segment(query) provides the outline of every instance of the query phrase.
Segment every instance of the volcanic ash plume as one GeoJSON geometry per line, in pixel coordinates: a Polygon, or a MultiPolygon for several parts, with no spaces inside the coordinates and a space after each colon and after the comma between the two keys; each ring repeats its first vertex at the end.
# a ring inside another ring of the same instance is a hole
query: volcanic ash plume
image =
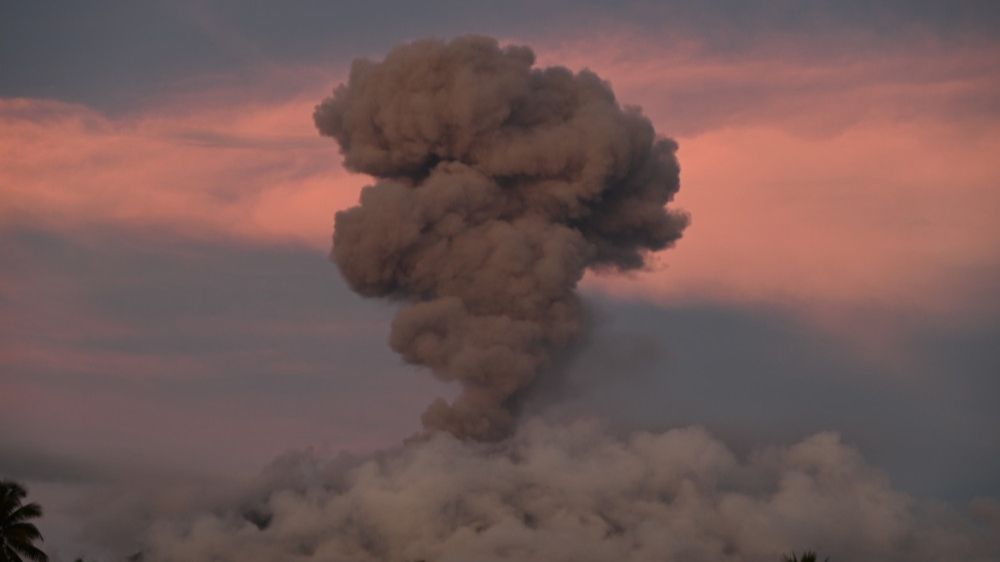
{"type": "Polygon", "coordinates": [[[440,379],[459,382],[463,391],[452,405],[438,399],[422,416],[425,426],[466,438],[490,440],[508,435],[512,427],[511,402],[585,327],[575,288],[587,268],[627,270],[643,267],[646,253],[672,246],[688,223],[685,215],[664,208],[680,187],[675,142],[657,136],[649,120],[636,108],[619,106],[608,83],[586,69],[576,74],[563,67],[533,68],[534,53],[526,47],[499,47],[495,39],[467,36],[447,43],[429,39],[397,47],[383,61],[355,60],[348,81],[317,107],[314,120],[321,133],[339,141],[346,168],[379,178],[362,192],[359,206],[337,213],[332,257],[353,289],[363,295],[395,298],[407,303],[393,321],[389,344],[409,362],[429,366],[440,379]]]}

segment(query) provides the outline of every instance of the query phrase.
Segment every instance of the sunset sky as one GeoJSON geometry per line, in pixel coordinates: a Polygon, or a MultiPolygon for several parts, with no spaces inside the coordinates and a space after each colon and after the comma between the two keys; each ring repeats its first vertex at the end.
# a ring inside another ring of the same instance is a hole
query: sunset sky
{"type": "Polygon", "coordinates": [[[534,48],[539,64],[591,69],[611,83],[621,104],[641,106],[659,132],[678,141],[682,185],[676,203],[693,221],[676,247],[656,255],[649,270],[626,275],[588,274],[580,288],[596,323],[588,344],[570,364],[569,391],[543,411],[553,418],[598,417],[617,431],[702,425],[740,454],[760,446],[783,445],[823,430],[837,431],[906,493],[956,505],[1000,496],[1000,37],[1000,3],[987,1],[791,2],[591,2],[151,2],[0,2],[0,475],[21,479],[49,511],[40,524],[49,548],[68,561],[89,539],[79,515],[83,499],[96,492],[126,503],[131,490],[253,476],[272,459],[292,449],[367,452],[396,444],[418,430],[420,413],[431,399],[457,391],[402,360],[385,345],[394,306],[351,293],[329,258],[334,212],[352,206],[370,178],[344,170],[336,143],[315,131],[312,108],[341,83],[354,57],[379,58],[401,41],[477,33],[534,48]]]}

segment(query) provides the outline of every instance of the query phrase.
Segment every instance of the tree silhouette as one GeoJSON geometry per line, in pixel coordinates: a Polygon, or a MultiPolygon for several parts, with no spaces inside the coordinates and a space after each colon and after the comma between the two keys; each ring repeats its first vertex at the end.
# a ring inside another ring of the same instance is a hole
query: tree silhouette
{"type": "Polygon", "coordinates": [[[0,480],[0,562],[22,562],[28,560],[36,562],[48,562],[48,556],[33,544],[36,541],[41,541],[42,537],[36,526],[29,521],[42,515],[41,507],[35,503],[24,504],[23,500],[27,494],[26,488],[16,482],[5,480],[0,480]]]}
{"type": "MultiPolygon", "coordinates": [[[[813,551],[804,551],[801,555],[801,557],[797,556],[794,552],[790,555],[784,555],[782,558],[782,562],[817,562],[817,554],[813,551]]],[[[825,558],[823,562],[829,562],[829,558],[825,558]]]]}

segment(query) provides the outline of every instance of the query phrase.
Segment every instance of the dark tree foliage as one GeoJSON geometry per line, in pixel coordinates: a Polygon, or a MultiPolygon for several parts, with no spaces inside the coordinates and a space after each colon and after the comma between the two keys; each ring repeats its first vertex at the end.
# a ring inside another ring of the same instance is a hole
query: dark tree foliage
{"type": "Polygon", "coordinates": [[[42,537],[36,526],[30,521],[42,515],[41,507],[35,503],[24,503],[24,499],[27,495],[27,490],[18,483],[6,480],[0,480],[0,562],[23,562],[27,560],[37,562],[48,562],[48,556],[33,544],[37,541],[41,541],[42,537]]]}
{"type": "MultiPolygon", "coordinates": [[[[789,555],[784,555],[782,558],[782,562],[817,562],[818,558],[816,552],[812,551],[805,551],[798,557],[794,552],[789,555]]],[[[829,558],[825,558],[823,562],[829,562],[829,558]]]]}

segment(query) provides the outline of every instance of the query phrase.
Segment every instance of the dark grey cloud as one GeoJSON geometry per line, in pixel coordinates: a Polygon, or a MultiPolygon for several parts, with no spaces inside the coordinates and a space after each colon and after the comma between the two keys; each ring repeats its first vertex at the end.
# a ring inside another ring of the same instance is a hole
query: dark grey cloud
{"type": "Polygon", "coordinates": [[[163,229],[90,228],[68,234],[9,224],[0,229],[0,476],[23,480],[47,510],[41,522],[47,551],[67,561],[83,554],[104,561],[113,546],[128,555],[146,527],[165,514],[194,512],[289,447],[315,446],[368,450],[405,438],[424,403],[438,393],[384,348],[384,336],[393,310],[362,300],[346,287],[323,253],[289,246],[251,246],[240,241],[195,239],[163,229]]]}
{"type": "MultiPolygon", "coordinates": [[[[289,518],[301,507],[298,495],[319,485],[325,501],[333,501],[352,463],[321,471],[330,462],[322,454],[298,454],[252,489],[229,489],[279,451],[325,442],[337,448],[361,433],[368,448],[388,444],[408,435],[422,406],[443,388],[402,365],[384,345],[393,309],[353,295],[321,253],[290,247],[255,247],[232,241],[191,239],[172,233],[111,229],[63,234],[22,228],[3,230],[0,258],[4,281],[0,295],[3,340],[81,356],[127,353],[160,359],[187,358],[189,368],[145,373],[120,365],[111,370],[83,362],[54,366],[4,356],[0,382],[15,392],[8,400],[31,394],[24,407],[4,408],[0,426],[0,471],[26,479],[51,512],[45,521],[49,548],[67,557],[138,549],[150,525],[168,525],[180,546],[189,540],[184,522],[205,513],[240,525],[247,506],[272,509],[290,497],[289,518]],[[90,320],[107,319],[124,331],[79,330],[80,311],[90,320]],[[100,521],[81,515],[96,502],[109,506],[100,521]],[[72,408],[51,397],[70,396],[72,408]]],[[[929,318],[913,318],[905,349],[917,368],[901,373],[857,355],[856,350],[778,309],[710,305],[662,306],[584,295],[595,327],[578,359],[568,366],[563,386],[550,389],[545,404],[529,404],[524,414],[549,416],[551,431],[580,415],[604,417],[612,431],[588,434],[612,444],[639,429],[664,430],[693,423],[708,427],[742,463],[750,453],[835,428],[873,465],[885,469],[892,483],[879,489],[963,503],[978,495],[1000,495],[1000,450],[993,428],[1000,422],[994,407],[1000,328],[993,319],[944,324],[929,318]]],[[[285,539],[274,529],[265,538],[274,549],[285,539]]],[[[478,452],[461,452],[470,463],[478,452]]],[[[708,493],[739,491],[724,486],[708,493]]],[[[989,513],[989,502],[974,505],[989,513]]]]}
{"type": "Polygon", "coordinates": [[[55,98],[86,103],[105,110],[120,111],[166,89],[222,73],[237,76],[260,64],[297,64],[328,61],[381,52],[402,39],[480,33],[504,37],[537,38],[617,26],[652,34],[697,37],[716,49],[737,52],[760,40],[778,36],[799,37],[799,49],[845,47],[850,41],[823,41],[828,37],[864,34],[890,42],[906,34],[938,37],[946,41],[974,41],[992,38],[1000,18],[998,3],[987,0],[942,1],[840,2],[826,1],[798,2],[721,0],[710,2],[585,1],[472,3],[449,0],[415,3],[396,0],[359,2],[300,1],[291,6],[281,2],[171,2],[165,1],[136,4],[107,1],[62,5],[34,2],[4,2],[0,7],[0,95],[55,98]]]}
{"type": "Polygon", "coordinates": [[[41,449],[29,443],[19,444],[12,442],[11,436],[0,433],[0,474],[9,479],[51,482],[66,482],[73,483],[100,480],[107,477],[100,469],[92,463],[41,449]]]}
{"type": "MultiPolygon", "coordinates": [[[[98,414],[150,432],[146,436],[80,425],[90,411],[104,407],[106,396],[186,412],[193,427],[223,423],[259,432],[286,416],[301,416],[314,429],[296,437],[300,445],[343,437],[348,431],[371,431],[372,446],[406,436],[424,403],[446,389],[402,365],[384,345],[394,308],[353,295],[321,253],[289,247],[250,247],[234,242],[184,239],[172,234],[107,229],[73,237],[31,229],[3,230],[0,259],[5,282],[0,291],[0,327],[5,341],[61,353],[142,355],[171,365],[171,358],[187,358],[188,370],[133,372],[126,363],[108,371],[83,362],[54,366],[5,356],[0,380],[16,390],[75,396],[75,411],[59,411],[62,402],[40,400],[16,412],[30,417],[3,417],[4,471],[40,480],[92,473],[106,451],[81,456],[69,444],[71,434],[83,451],[111,440],[118,448],[136,451],[139,458],[170,447],[142,412],[113,409],[98,414]],[[79,328],[80,313],[128,328],[107,333],[79,328]],[[405,384],[405,400],[385,391],[405,384]],[[29,439],[14,438],[14,427],[29,439]]],[[[837,429],[906,491],[962,502],[978,494],[1000,495],[1000,443],[991,428],[1000,423],[992,398],[997,395],[1000,326],[988,318],[955,323],[917,317],[908,322],[905,371],[865,359],[849,346],[780,310],[714,305],[658,306],[642,301],[619,301],[591,293],[584,297],[595,328],[562,379],[529,414],[599,415],[621,431],[698,423],[707,426],[739,450],[797,439],[822,430],[837,429]]],[[[235,463],[260,462],[290,446],[272,434],[256,453],[248,440],[213,452],[210,434],[194,434],[181,464],[231,468],[235,463]]]]}
{"type": "MultiPolygon", "coordinates": [[[[706,426],[741,452],[775,443],[787,443],[814,433],[834,429],[856,444],[870,462],[887,470],[896,484],[911,493],[965,502],[979,495],[1000,496],[1000,437],[988,429],[1000,425],[1000,416],[991,399],[999,392],[1000,353],[994,344],[1000,333],[996,318],[978,316],[959,322],[928,317],[910,318],[900,330],[896,362],[868,355],[844,339],[803,322],[795,312],[767,306],[737,307],[707,303],[652,306],[649,302],[612,300],[595,293],[586,296],[596,327],[590,341],[566,367],[558,384],[539,393],[527,412],[562,419],[585,415],[598,415],[622,431],[656,428],[663,429],[693,423],[706,426]]],[[[898,322],[898,310],[858,314],[858,321],[898,322]]]]}
{"type": "Polygon", "coordinates": [[[244,472],[289,447],[289,438],[302,445],[328,442],[371,448],[406,435],[422,401],[435,394],[383,347],[391,308],[363,302],[348,290],[321,253],[290,247],[253,247],[233,241],[194,240],[166,232],[109,229],[78,232],[71,236],[25,228],[5,229],[0,237],[0,267],[5,272],[0,291],[0,328],[4,351],[0,357],[0,379],[10,404],[1,411],[0,444],[36,443],[39,454],[72,455],[92,462],[163,462],[199,466],[209,472],[243,467],[244,472]],[[382,403],[386,410],[373,410],[368,406],[382,403]],[[363,407],[357,397],[368,395],[363,407]]]}

